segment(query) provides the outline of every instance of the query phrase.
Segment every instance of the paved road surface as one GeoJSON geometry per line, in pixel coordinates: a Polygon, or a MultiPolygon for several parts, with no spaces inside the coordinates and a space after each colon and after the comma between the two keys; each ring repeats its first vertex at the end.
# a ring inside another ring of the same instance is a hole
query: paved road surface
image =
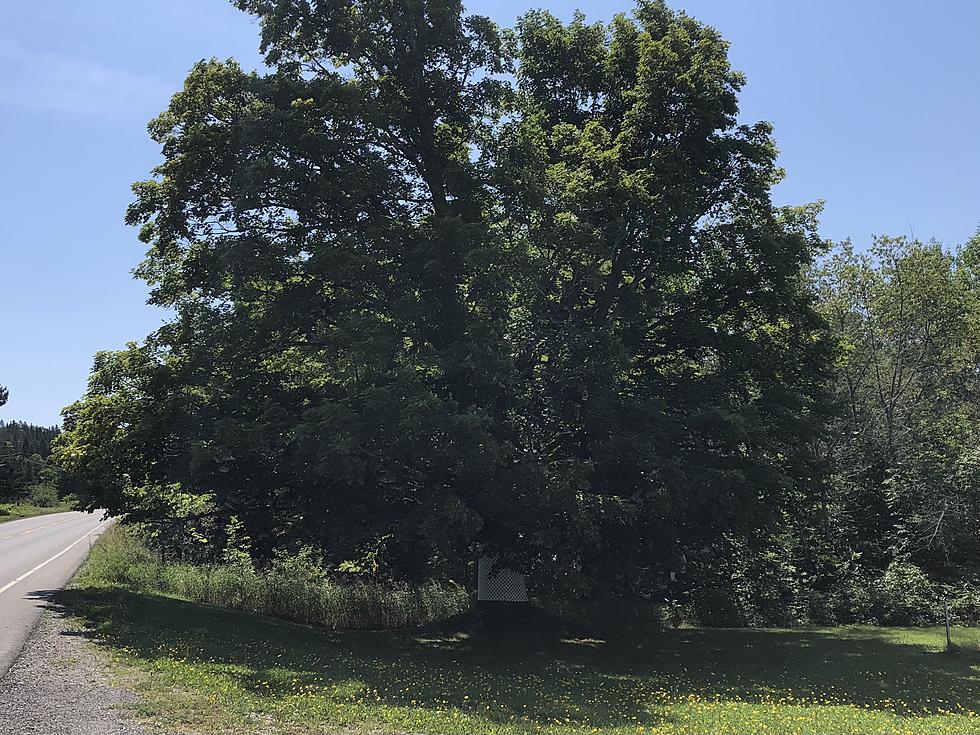
{"type": "Polygon", "coordinates": [[[0,678],[6,672],[22,650],[24,644],[48,602],[47,594],[62,587],[86,557],[91,543],[106,527],[101,515],[71,512],[0,523],[0,678]]]}

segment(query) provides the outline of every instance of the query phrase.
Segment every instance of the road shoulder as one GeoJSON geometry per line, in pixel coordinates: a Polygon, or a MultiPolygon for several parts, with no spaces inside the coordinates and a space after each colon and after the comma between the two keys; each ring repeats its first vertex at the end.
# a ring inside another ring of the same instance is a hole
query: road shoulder
{"type": "Polygon", "coordinates": [[[146,735],[146,731],[132,720],[136,695],[111,686],[102,656],[87,640],[77,624],[56,611],[46,611],[19,657],[0,681],[0,733],[7,735],[146,735]]]}

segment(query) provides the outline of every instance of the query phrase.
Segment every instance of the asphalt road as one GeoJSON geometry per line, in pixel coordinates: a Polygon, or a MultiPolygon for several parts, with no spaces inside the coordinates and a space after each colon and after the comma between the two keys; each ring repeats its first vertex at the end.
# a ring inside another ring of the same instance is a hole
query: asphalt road
{"type": "Polygon", "coordinates": [[[62,588],[88,554],[91,543],[107,527],[101,515],[70,512],[0,523],[0,678],[5,673],[19,654],[42,612],[49,603],[50,593],[62,588]]]}

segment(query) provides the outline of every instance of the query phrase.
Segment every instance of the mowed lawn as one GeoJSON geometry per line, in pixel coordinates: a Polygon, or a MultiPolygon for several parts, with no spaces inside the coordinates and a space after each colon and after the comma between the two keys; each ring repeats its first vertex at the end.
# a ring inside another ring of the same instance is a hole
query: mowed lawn
{"type": "MultiPolygon", "coordinates": [[[[571,637],[543,631],[500,632],[461,623],[427,631],[375,632],[331,632],[110,588],[66,592],[64,602],[92,631],[111,659],[118,680],[142,694],[139,716],[163,729],[207,733],[430,733],[439,735],[489,733],[980,733],[980,661],[969,651],[952,657],[942,652],[943,631],[858,628],[826,630],[678,630],[639,636],[571,637]]],[[[980,644],[980,631],[954,630],[961,644],[980,644]]]]}

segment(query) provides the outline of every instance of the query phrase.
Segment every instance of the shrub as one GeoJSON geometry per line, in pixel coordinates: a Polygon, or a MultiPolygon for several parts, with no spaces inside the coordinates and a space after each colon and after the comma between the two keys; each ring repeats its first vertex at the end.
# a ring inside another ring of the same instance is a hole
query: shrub
{"type": "Polygon", "coordinates": [[[160,560],[133,529],[114,527],[100,539],[78,581],[81,586],[112,586],[142,593],[156,593],[205,604],[267,615],[296,622],[332,628],[385,629],[423,625],[445,619],[466,611],[470,604],[469,594],[457,584],[432,582],[414,587],[363,581],[338,583],[330,579],[317,554],[308,548],[292,554],[280,551],[267,566],[256,569],[246,555],[238,553],[223,563],[201,565],[160,560]]]}
{"type": "Polygon", "coordinates": [[[57,491],[55,487],[44,483],[40,483],[30,487],[28,491],[28,499],[30,504],[39,508],[53,508],[59,504],[59,499],[57,491]]]}
{"type": "Polygon", "coordinates": [[[937,623],[941,615],[941,605],[937,588],[920,568],[908,561],[896,560],[891,562],[882,576],[871,590],[873,605],[877,613],[878,622],[887,625],[901,625],[924,626],[937,623]]]}
{"type": "Polygon", "coordinates": [[[944,614],[942,608],[948,602],[951,622],[957,625],[974,626],[980,625],[980,583],[975,579],[962,580],[957,584],[944,586],[941,592],[940,614],[944,614]]]}

